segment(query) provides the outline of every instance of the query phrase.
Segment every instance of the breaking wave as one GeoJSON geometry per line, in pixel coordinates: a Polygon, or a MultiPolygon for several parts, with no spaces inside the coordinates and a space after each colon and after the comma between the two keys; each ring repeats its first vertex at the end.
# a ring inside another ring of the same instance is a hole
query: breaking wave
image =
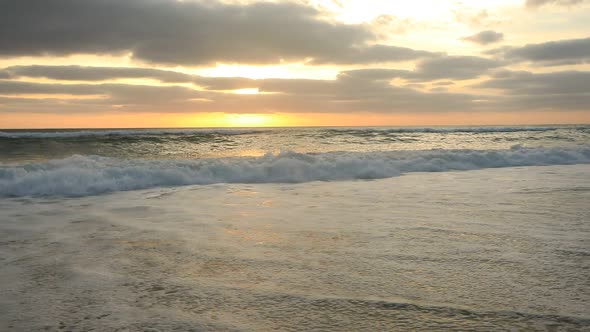
{"type": "Polygon", "coordinates": [[[576,130],[585,131],[590,130],[590,127],[586,126],[571,126],[532,126],[510,127],[499,127],[495,126],[491,127],[424,127],[384,128],[338,128],[330,129],[330,131],[338,133],[421,133],[501,133],[524,132],[542,132],[560,130],[576,130]]]}
{"type": "Polygon", "coordinates": [[[46,162],[15,165],[0,165],[0,197],[37,196],[61,196],[76,197],[147,188],[222,183],[295,183],[317,181],[388,178],[411,172],[439,172],[451,170],[472,170],[486,168],[521,166],[580,164],[590,163],[590,145],[571,148],[524,148],[517,145],[508,150],[440,150],[357,153],[350,152],[307,154],[284,152],[257,157],[244,157],[166,161],[156,160],[124,160],[104,157],[76,155],[68,158],[46,162]]]}

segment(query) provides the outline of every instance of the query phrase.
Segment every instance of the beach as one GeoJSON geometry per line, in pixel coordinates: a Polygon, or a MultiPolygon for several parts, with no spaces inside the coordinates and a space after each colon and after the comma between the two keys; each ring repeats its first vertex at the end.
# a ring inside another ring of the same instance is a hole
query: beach
{"type": "Polygon", "coordinates": [[[0,200],[0,225],[0,329],[7,331],[180,331],[435,330],[590,330],[590,287],[587,276],[589,268],[590,166],[584,165],[515,167],[461,171],[411,173],[386,179],[255,184],[241,183],[155,188],[80,197],[13,197],[0,200]]]}

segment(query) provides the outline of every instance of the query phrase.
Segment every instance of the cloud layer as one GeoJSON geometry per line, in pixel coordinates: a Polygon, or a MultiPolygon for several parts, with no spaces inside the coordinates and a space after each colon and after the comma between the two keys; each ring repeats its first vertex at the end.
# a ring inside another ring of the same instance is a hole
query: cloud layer
{"type": "Polygon", "coordinates": [[[20,0],[5,3],[0,12],[0,56],[37,55],[47,54],[64,55],[81,53],[100,54],[118,54],[131,53],[135,59],[167,65],[204,65],[218,62],[260,64],[280,63],[286,61],[310,61],[317,63],[355,64],[409,60],[436,54],[404,47],[385,45],[374,45],[377,36],[368,26],[337,23],[326,20],[318,10],[294,3],[277,3],[263,2],[246,5],[172,0],[20,0]]]}
{"type": "Polygon", "coordinates": [[[450,112],[458,110],[467,111],[539,110],[550,109],[587,110],[590,103],[590,94],[587,89],[590,84],[590,71],[565,71],[541,74],[523,71],[493,70],[500,64],[478,58],[447,57],[425,64],[414,72],[384,68],[361,69],[341,72],[336,80],[292,79],[262,79],[258,80],[236,77],[209,77],[181,74],[177,78],[172,71],[150,70],[135,68],[50,66],[10,67],[0,71],[6,73],[50,78],[63,81],[52,83],[39,83],[10,80],[0,80],[1,101],[6,111],[32,110],[46,112],[102,111],[115,109],[119,111],[190,112],[241,112],[245,113],[276,112],[334,112],[338,113],[369,112],[391,113],[402,112],[450,112]],[[453,85],[451,79],[457,80],[480,75],[486,71],[491,77],[472,87],[489,93],[475,94],[445,92],[443,87],[453,85]],[[96,82],[107,78],[112,80],[139,76],[169,82],[164,85],[146,85],[96,82]],[[393,79],[417,80],[423,82],[445,79],[434,83],[432,90],[417,89],[402,83],[393,83],[393,79]],[[260,95],[238,95],[226,90],[258,87],[260,95]],[[455,63],[471,63],[455,72],[442,69],[451,67],[455,63]],[[169,84],[174,81],[192,83],[192,87],[169,84]],[[70,83],[70,78],[89,83],[70,83]],[[491,90],[502,91],[503,95],[493,94],[491,90]],[[60,99],[62,95],[70,95],[68,99],[60,99]],[[29,96],[42,95],[41,99],[29,96]]]}
{"type": "Polygon", "coordinates": [[[514,61],[528,61],[537,62],[543,65],[565,65],[590,63],[590,38],[583,38],[581,39],[571,39],[567,40],[551,41],[543,43],[533,44],[529,44],[519,47],[507,47],[493,50],[486,52],[489,54],[502,56],[506,59],[514,61]]]}
{"type": "MultiPolygon", "coordinates": [[[[590,62],[590,37],[572,33],[564,34],[568,39],[545,40],[537,37],[534,44],[503,46],[504,36],[493,23],[469,25],[469,29],[477,28],[480,32],[461,38],[454,29],[447,44],[438,44],[436,31],[444,28],[432,23],[433,35],[419,35],[428,43],[409,45],[399,36],[413,31],[393,32],[388,25],[397,22],[393,16],[383,16],[367,23],[346,24],[303,2],[202,1],[194,0],[20,0],[3,2],[0,12],[0,60],[8,65],[0,71],[0,112],[46,112],[64,114],[87,112],[194,112],[262,113],[269,112],[302,113],[356,113],[460,112],[555,110],[590,111],[590,78],[587,66],[590,62]],[[304,71],[326,70],[337,76],[333,79],[304,79],[225,77],[198,76],[188,73],[221,63],[282,65],[297,61],[296,68],[305,67],[304,71]],[[129,56],[123,63],[128,67],[117,67],[113,64],[83,66],[78,63],[63,65],[38,65],[34,60],[43,58],[44,63],[51,63],[52,57],[60,57],[59,63],[67,63],[67,56],[77,54],[129,56]],[[231,90],[258,89],[259,95],[241,95],[231,90]],[[400,43],[386,43],[383,34],[400,43]]],[[[581,4],[583,0],[528,0],[527,7],[581,4]]],[[[530,15],[546,15],[545,11],[526,11],[520,2],[513,7],[530,15]]],[[[512,29],[506,40],[523,40],[522,35],[512,29]]],[[[425,30],[427,24],[413,22],[412,27],[425,30]]],[[[487,10],[478,11],[480,20],[488,16],[487,10]]]]}
{"type": "Polygon", "coordinates": [[[526,0],[526,6],[529,7],[534,8],[550,4],[556,5],[569,6],[577,4],[580,4],[584,2],[587,2],[587,0],[526,0]]]}

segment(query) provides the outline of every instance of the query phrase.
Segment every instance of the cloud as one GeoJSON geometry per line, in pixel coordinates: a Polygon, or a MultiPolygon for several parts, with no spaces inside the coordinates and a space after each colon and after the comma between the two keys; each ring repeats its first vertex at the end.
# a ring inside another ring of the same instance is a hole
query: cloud
{"type": "Polygon", "coordinates": [[[504,63],[500,61],[474,56],[446,56],[426,59],[418,63],[416,69],[412,71],[408,70],[384,69],[363,69],[347,71],[342,72],[341,74],[351,78],[364,79],[382,79],[380,80],[399,78],[409,80],[416,82],[421,82],[445,79],[463,80],[476,78],[486,73],[491,69],[501,67],[504,63]]]}
{"type": "Polygon", "coordinates": [[[101,95],[104,91],[100,90],[97,85],[81,84],[49,84],[14,81],[0,81],[0,88],[1,94],[6,95],[33,94],[56,94],[79,95],[101,95]]]}
{"type": "MultiPolygon", "coordinates": [[[[494,92],[481,94],[448,92],[443,88],[454,83],[446,80],[436,83],[432,86],[416,83],[415,75],[431,78],[445,76],[466,76],[465,72],[448,71],[448,66],[454,63],[471,64],[474,75],[480,75],[484,71],[488,72],[499,63],[452,57],[434,64],[424,65],[414,72],[383,68],[364,69],[340,72],[336,80],[304,79],[264,79],[254,80],[237,77],[205,77],[195,76],[191,78],[201,90],[175,85],[156,86],[115,83],[72,83],[68,84],[27,82],[12,80],[0,80],[0,112],[15,112],[19,111],[64,113],[117,111],[122,112],[192,112],[269,113],[276,112],[295,113],[300,112],[355,113],[371,112],[392,113],[425,112],[544,110],[590,110],[590,93],[586,90],[590,83],[590,72],[578,71],[566,71],[550,73],[538,73],[502,70],[492,71],[491,78],[472,87],[484,90],[500,90],[502,94],[494,92]],[[239,95],[224,91],[244,87],[258,88],[261,94],[255,95],[239,95]],[[407,75],[410,84],[392,84],[391,79],[407,75]],[[446,74],[440,74],[432,68],[442,71],[446,74]]],[[[95,73],[92,78],[106,76],[98,73],[99,67],[81,71],[95,73]]],[[[121,70],[121,74],[135,71],[121,70]]]]}
{"type": "Polygon", "coordinates": [[[455,83],[451,81],[440,81],[442,82],[437,82],[433,83],[433,85],[442,86],[447,86],[454,85],[455,83]]]}
{"type": "Polygon", "coordinates": [[[365,69],[358,69],[343,71],[339,73],[338,77],[342,79],[370,80],[369,81],[385,80],[389,81],[395,78],[404,78],[410,75],[413,72],[406,70],[393,69],[379,68],[367,68],[365,69]]]}
{"type": "Polygon", "coordinates": [[[460,80],[476,78],[484,74],[490,69],[502,66],[505,63],[495,60],[473,56],[448,56],[439,58],[427,59],[419,63],[416,71],[415,72],[416,79],[423,80],[446,79],[451,79],[460,80]]]}
{"type": "Polygon", "coordinates": [[[571,110],[576,111],[590,111],[590,94],[587,87],[590,86],[590,72],[580,71],[564,71],[548,73],[535,73],[524,71],[514,71],[502,70],[495,73],[492,78],[473,87],[485,89],[499,89],[505,94],[498,98],[490,105],[498,110],[511,111],[529,111],[533,110],[542,111],[546,110],[557,111],[571,110]]]}
{"type": "Polygon", "coordinates": [[[463,40],[471,42],[482,45],[485,45],[501,41],[504,37],[503,33],[497,32],[490,30],[486,30],[470,36],[464,37],[461,39],[463,40]]]}
{"type": "Polygon", "coordinates": [[[338,23],[329,21],[318,10],[297,3],[267,2],[244,4],[166,0],[21,0],[4,3],[0,12],[0,56],[92,54],[132,54],[133,58],[147,62],[169,65],[199,66],[217,62],[232,63],[266,64],[294,61],[310,61],[314,63],[365,63],[407,60],[434,55],[428,52],[387,45],[373,45],[377,37],[369,26],[338,23]]]}
{"type": "Polygon", "coordinates": [[[241,95],[215,90],[196,90],[180,86],[155,86],[105,83],[99,84],[72,84],[38,83],[14,81],[0,81],[0,88],[4,96],[0,111],[34,110],[42,99],[30,98],[32,94],[47,95],[39,111],[69,112],[106,111],[116,108],[118,112],[148,111],[161,112],[230,112],[234,113],[295,112],[332,112],[339,113],[362,112],[380,112],[389,113],[415,111],[439,112],[470,108],[478,97],[465,94],[427,93],[404,87],[395,86],[381,80],[368,80],[361,82],[341,75],[337,80],[281,79],[250,80],[241,78],[207,78],[216,84],[223,83],[223,87],[255,83],[262,93],[257,95],[241,95]],[[62,99],[61,95],[70,95],[73,99],[62,99]]]}
{"type": "Polygon", "coordinates": [[[526,0],[525,6],[531,8],[536,8],[545,5],[551,4],[556,5],[567,6],[579,4],[586,2],[588,1],[586,0],[526,0]]]}
{"type": "Polygon", "coordinates": [[[193,83],[205,89],[210,90],[233,90],[249,88],[256,88],[259,84],[258,80],[240,77],[211,77],[195,76],[193,83]]]}
{"type": "Polygon", "coordinates": [[[256,80],[238,77],[209,77],[187,74],[175,71],[146,68],[126,67],[71,66],[62,66],[33,65],[29,66],[12,66],[0,70],[0,79],[33,78],[44,78],[61,81],[85,81],[92,82],[134,78],[158,80],[163,83],[191,83],[204,89],[209,90],[232,90],[246,88],[252,88],[257,86],[256,80]]]}
{"type": "MultiPolygon", "coordinates": [[[[524,71],[515,72],[509,71],[500,71],[490,80],[481,83],[475,86],[481,88],[488,88],[504,90],[506,93],[516,95],[590,95],[588,87],[590,86],[590,72],[582,71],[564,71],[548,73],[535,73],[524,71]]],[[[586,107],[590,110],[590,103],[586,107]]]]}
{"type": "Polygon", "coordinates": [[[587,89],[590,84],[590,72],[584,71],[562,71],[547,73],[536,73],[525,71],[517,71],[501,70],[494,73],[491,79],[473,86],[482,89],[494,89],[502,91],[503,95],[496,98],[490,106],[498,110],[509,111],[543,111],[547,110],[556,111],[590,111],[590,94],[587,89]]]}
{"type": "Polygon", "coordinates": [[[194,78],[194,76],[178,72],[146,68],[105,67],[75,66],[77,65],[67,66],[52,66],[32,65],[30,66],[12,66],[0,70],[0,78],[16,78],[20,77],[41,78],[46,78],[55,80],[74,81],[104,81],[122,78],[149,78],[171,83],[191,82],[194,78]]]}
{"type": "Polygon", "coordinates": [[[555,41],[536,44],[530,44],[520,47],[508,47],[496,49],[486,52],[488,54],[498,55],[513,61],[527,61],[538,62],[544,65],[549,65],[580,64],[590,62],[590,38],[584,38],[582,39],[574,39],[555,41]]]}
{"type": "MultiPolygon", "coordinates": [[[[207,97],[203,92],[180,86],[157,86],[122,84],[70,84],[40,83],[13,81],[0,81],[0,89],[3,95],[9,95],[13,96],[34,94],[51,95],[69,95],[81,97],[84,96],[96,96],[97,101],[101,104],[108,105],[115,105],[124,104],[158,106],[169,103],[183,102],[207,97]]],[[[67,99],[60,99],[62,102],[67,103],[67,99]]]]}
{"type": "Polygon", "coordinates": [[[333,55],[317,57],[308,63],[313,64],[353,64],[376,63],[380,63],[411,60],[427,57],[436,57],[441,56],[444,54],[425,51],[414,50],[410,48],[376,44],[378,45],[373,45],[358,47],[352,47],[344,53],[336,56],[333,55]]]}

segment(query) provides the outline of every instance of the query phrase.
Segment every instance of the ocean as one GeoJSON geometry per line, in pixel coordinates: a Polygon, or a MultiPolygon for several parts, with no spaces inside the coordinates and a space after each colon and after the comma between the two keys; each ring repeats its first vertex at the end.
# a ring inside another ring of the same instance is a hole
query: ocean
{"type": "Polygon", "coordinates": [[[590,329],[590,126],[557,126],[308,128],[0,130],[0,331],[307,331],[508,330],[575,331],[590,329]]]}

